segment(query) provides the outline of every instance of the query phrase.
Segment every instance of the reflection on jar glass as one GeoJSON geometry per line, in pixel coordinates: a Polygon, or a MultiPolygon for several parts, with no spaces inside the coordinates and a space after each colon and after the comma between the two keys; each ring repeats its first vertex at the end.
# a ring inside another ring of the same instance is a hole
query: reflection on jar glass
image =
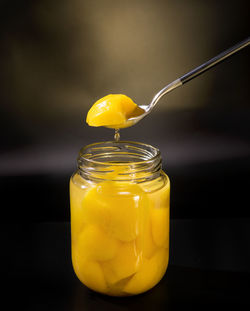
{"type": "Polygon", "coordinates": [[[118,142],[111,142],[95,143],[81,149],[78,158],[78,169],[71,178],[70,183],[71,225],[72,249],[72,260],[75,273],[81,282],[91,289],[108,295],[117,296],[135,295],[147,291],[158,283],[163,276],[167,268],[169,256],[169,216],[170,182],[168,176],[161,170],[161,158],[159,150],[149,145],[132,142],[122,141],[118,142]]]}

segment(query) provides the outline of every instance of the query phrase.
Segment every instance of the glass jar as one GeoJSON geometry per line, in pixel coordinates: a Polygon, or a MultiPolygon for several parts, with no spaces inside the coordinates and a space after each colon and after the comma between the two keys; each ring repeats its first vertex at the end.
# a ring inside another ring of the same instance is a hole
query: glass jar
{"type": "Polygon", "coordinates": [[[78,168],[71,178],[70,183],[71,225],[72,249],[72,260],[74,271],[81,282],[91,289],[104,294],[115,296],[135,295],[147,291],[158,283],[163,276],[167,268],[169,257],[169,216],[170,182],[168,176],[162,171],[161,158],[159,150],[149,145],[135,142],[121,141],[117,142],[105,142],[88,145],[80,150],[78,158],[78,168]]]}

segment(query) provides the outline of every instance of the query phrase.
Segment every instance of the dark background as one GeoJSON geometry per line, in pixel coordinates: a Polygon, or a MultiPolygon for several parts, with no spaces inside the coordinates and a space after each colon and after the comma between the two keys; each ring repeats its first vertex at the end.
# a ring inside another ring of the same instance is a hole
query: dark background
{"type": "MultiPolygon", "coordinates": [[[[174,1],[72,0],[1,0],[0,5],[0,177],[1,201],[1,227],[4,238],[4,250],[12,281],[30,275],[31,284],[35,283],[34,275],[39,274],[42,288],[48,284],[69,284],[62,277],[64,260],[58,266],[58,257],[67,258],[68,279],[73,277],[69,254],[70,241],[69,226],[70,215],[68,186],[70,177],[76,168],[76,157],[80,148],[89,143],[113,139],[113,133],[110,129],[88,127],[85,122],[86,112],[96,100],[110,93],[123,93],[129,96],[138,104],[149,104],[153,95],[170,82],[224,50],[249,36],[249,1],[222,1],[178,0],[174,1]]],[[[248,47],[215,68],[164,97],[150,115],[137,125],[121,131],[121,139],[150,143],[161,150],[164,169],[171,179],[171,236],[170,263],[179,266],[242,272],[250,271],[250,234],[249,230],[250,210],[249,198],[250,154],[249,52],[248,47]]],[[[222,275],[217,280],[215,274],[170,269],[170,297],[178,297],[179,280],[186,276],[181,293],[186,297],[200,287],[203,298],[209,299],[211,292],[205,294],[203,286],[217,289],[225,287],[229,279],[235,286],[247,277],[222,275]],[[190,275],[195,276],[188,295],[184,290],[190,286],[190,275]]],[[[39,299],[44,302],[41,290],[39,299]]],[[[47,294],[52,299],[52,291],[47,294]]]]}

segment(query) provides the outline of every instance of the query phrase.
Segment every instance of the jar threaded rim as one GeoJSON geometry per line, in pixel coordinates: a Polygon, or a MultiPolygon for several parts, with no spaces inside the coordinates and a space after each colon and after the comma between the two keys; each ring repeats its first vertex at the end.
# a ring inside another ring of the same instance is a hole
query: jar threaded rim
{"type": "Polygon", "coordinates": [[[107,169],[112,167],[115,168],[123,167],[125,169],[119,178],[119,180],[125,180],[129,181],[133,180],[137,182],[141,179],[138,175],[143,172],[144,174],[143,180],[156,178],[160,173],[162,166],[160,150],[150,145],[138,142],[126,141],[107,141],[105,142],[99,142],[88,145],[82,148],[79,152],[78,159],[78,168],[81,174],[88,178],[96,178],[98,174],[98,179],[106,179],[107,175],[107,169]],[[127,166],[127,172],[125,171],[127,166]]]}

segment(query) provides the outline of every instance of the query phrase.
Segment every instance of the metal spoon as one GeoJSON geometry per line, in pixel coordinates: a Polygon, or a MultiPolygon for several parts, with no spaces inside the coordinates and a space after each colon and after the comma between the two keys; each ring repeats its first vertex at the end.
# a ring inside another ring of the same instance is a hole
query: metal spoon
{"type": "Polygon", "coordinates": [[[190,71],[166,86],[155,95],[149,105],[139,105],[145,112],[138,116],[127,119],[127,123],[129,126],[133,125],[143,119],[147,115],[148,115],[161,98],[166,94],[196,77],[224,60],[242,49],[246,47],[250,44],[250,37],[242,41],[228,49],[206,62],[190,71]]]}

